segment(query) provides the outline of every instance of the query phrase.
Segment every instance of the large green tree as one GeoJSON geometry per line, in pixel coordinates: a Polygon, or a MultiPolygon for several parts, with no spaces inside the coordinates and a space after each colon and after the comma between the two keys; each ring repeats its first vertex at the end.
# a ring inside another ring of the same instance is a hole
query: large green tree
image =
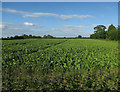
{"type": "Polygon", "coordinates": [[[114,40],[118,40],[118,31],[116,27],[112,24],[110,25],[109,25],[106,37],[108,38],[106,39],[114,40]]]}
{"type": "Polygon", "coordinates": [[[90,38],[101,39],[105,39],[106,37],[106,30],[105,32],[106,27],[103,25],[96,25],[98,26],[94,27],[94,31],[95,29],[94,34],[91,35],[90,38]]]}

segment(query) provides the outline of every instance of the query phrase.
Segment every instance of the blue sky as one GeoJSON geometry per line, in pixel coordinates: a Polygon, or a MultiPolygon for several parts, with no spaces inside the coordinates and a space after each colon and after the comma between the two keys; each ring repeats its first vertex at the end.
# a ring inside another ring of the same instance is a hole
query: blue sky
{"type": "Polygon", "coordinates": [[[118,3],[116,2],[91,2],[46,2],[15,2],[17,3],[11,2],[12,3],[7,2],[3,2],[2,5],[2,25],[0,25],[1,28],[2,26],[2,36],[4,37],[17,35],[30,34],[35,35],[39,35],[41,36],[50,34],[51,35],[58,37],[62,37],[66,36],[67,37],[77,37],[75,36],[81,35],[85,37],[87,37],[94,32],[93,28],[97,25],[105,25],[107,28],[109,24],[114,24],[116,27],[118,24],[118,3]]]}
{"type": "Polygon", "coordinates": [[[119,2],[119,0],[19,0],[21,1],[15,0],[2,0],[2,2],[119,2]]]}

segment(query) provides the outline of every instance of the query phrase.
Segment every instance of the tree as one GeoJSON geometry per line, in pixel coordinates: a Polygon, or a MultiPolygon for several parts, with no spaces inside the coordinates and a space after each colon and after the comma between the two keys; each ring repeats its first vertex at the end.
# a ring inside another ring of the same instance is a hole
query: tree
{"type": "Polygon", "coordinates": [[[32,38],[32,35],[29,35],[29,38],[32,38]]]}
{"type": "Polygon", "coordinates": [[[78,35],[78,38],[82,38],[82,36],[80,35],[78,35]]]}
{"type": "Polygon", "coordinates": [[[53,36],[49,35],[47,35],[47,38],[55,38],[53,36]]]}
{"type": "Polygon", "coordinates": [[[15,38],[11,36],[10,39],[11,39],[15,38]]]}
{"type": "Polygon", "coordinates": [[[29,37],[29,36],[25,34],[21,36],[24,38],[25,39],[29,37]]]}
{"type": "Polygon", "coordinates": [[[112,24],[110,25],[109,25],[106,37],[108,38],[106,39],[114,40],[118,40],[118,31],[114,25],[112,24]]]}
{"type": "Polygon", "coordinates": [[[94,30],[97,30],[93,32],[95,33],[93,34],[92,35],[91,33],[90,38],[101,39],[105,39],[106,37],[106,30],[105,32],[106,27],[103,25],[96,25],[98,26],[94,27],[94,30]]]}
{"type": "Polygon", "coordinates": [[[18,37],[20,36],[16,35],[15,34],[14,39],[18,39],[18,37]]]}
{"type": "Polygon", "coordinates": [[[41,38],[41,36],[37,36],[37,38],[41,38]]]}
{"type": "Polygon", "coordinates": [[[98,26],[94,27],[94,30],[97,30],[93,32],[97,33],[103,31],[105,31],[106,27],[103,25],[96,25],[98,26]]]}
{"type": "Polygon", "coordinates": [[[46,34],[45,36],[44,34],[43,38],[47,38],[46,34]]]}
{"type": "Polygon", "coordinates": [[[119,42],[120,40],[120,27],[118,27],[118,35],[117,35],[119,42]]]}
{"type": "Polygon", "coordinates": [[[47,35],[44,35],[43,38],[55,38],[53,36],[49,35],[45,36],[47,35]]]}

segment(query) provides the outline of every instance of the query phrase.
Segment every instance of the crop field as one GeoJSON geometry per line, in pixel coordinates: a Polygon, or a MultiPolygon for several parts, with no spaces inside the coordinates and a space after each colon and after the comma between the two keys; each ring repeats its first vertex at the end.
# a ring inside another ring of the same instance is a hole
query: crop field
{"type": "Polygon", "coordinates": [[[5,90],[36,90],[49,91],[47,92],[54,90],[103,90],[101,91],[110,90],[118,90],[118,42],[116,41],[101,40],[89,39],[25,39],[23,40],[3,40],[2,43],[2,82],[3,80],[2,89],[5,90]]]}

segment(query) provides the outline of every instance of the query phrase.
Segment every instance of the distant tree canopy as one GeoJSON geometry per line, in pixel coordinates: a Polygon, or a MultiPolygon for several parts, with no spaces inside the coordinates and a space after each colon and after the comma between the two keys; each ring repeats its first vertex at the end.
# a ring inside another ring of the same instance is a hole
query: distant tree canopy
{"type": "Polygon", "coordinates": [[[45,36],[47,35],[44,35],[43,38],[55,38],[53,36],[49,35],[45,36]]]}
{"type": "Polygon", "coordinates": [[[112,24],[110,25],[109,26],[107,31],[105,31],[106,27],[103,25],[96,25],[98,26],[94,27],[94,30],[97,30],[93,32],[95,33],[93,34],[92,35],[91,33],[90,38],[95,39],[105,39],[114,40],[118,40],[118,29],[112,24]]]}
{"type": "Polygon", "coordinates": [[[82,36],[80,35],[78,35],[78,38],[82,38],[82,36]]]}
{"type": "Polygon", "coordinates": [[[12,37],[3,38],[1,39],[6,40],[17,39],[21,39],[34,38],[41,38],[41,36],[37,36],[27,35],[25,34],[21,36],[15,35],[14,37],[10,36],[12,37]]]}
{"type": "Polygon", "coordinates": [[[14,37],[10,36],[12,37],[3,38],[1,39],[6,40],[17,39],[21,39],[34,38],[56,38],[50,35],[44,35],[43,37],[39,36],[37,36],[27,35],[25,34],[21,36],[15,35],[14,37]]]}

